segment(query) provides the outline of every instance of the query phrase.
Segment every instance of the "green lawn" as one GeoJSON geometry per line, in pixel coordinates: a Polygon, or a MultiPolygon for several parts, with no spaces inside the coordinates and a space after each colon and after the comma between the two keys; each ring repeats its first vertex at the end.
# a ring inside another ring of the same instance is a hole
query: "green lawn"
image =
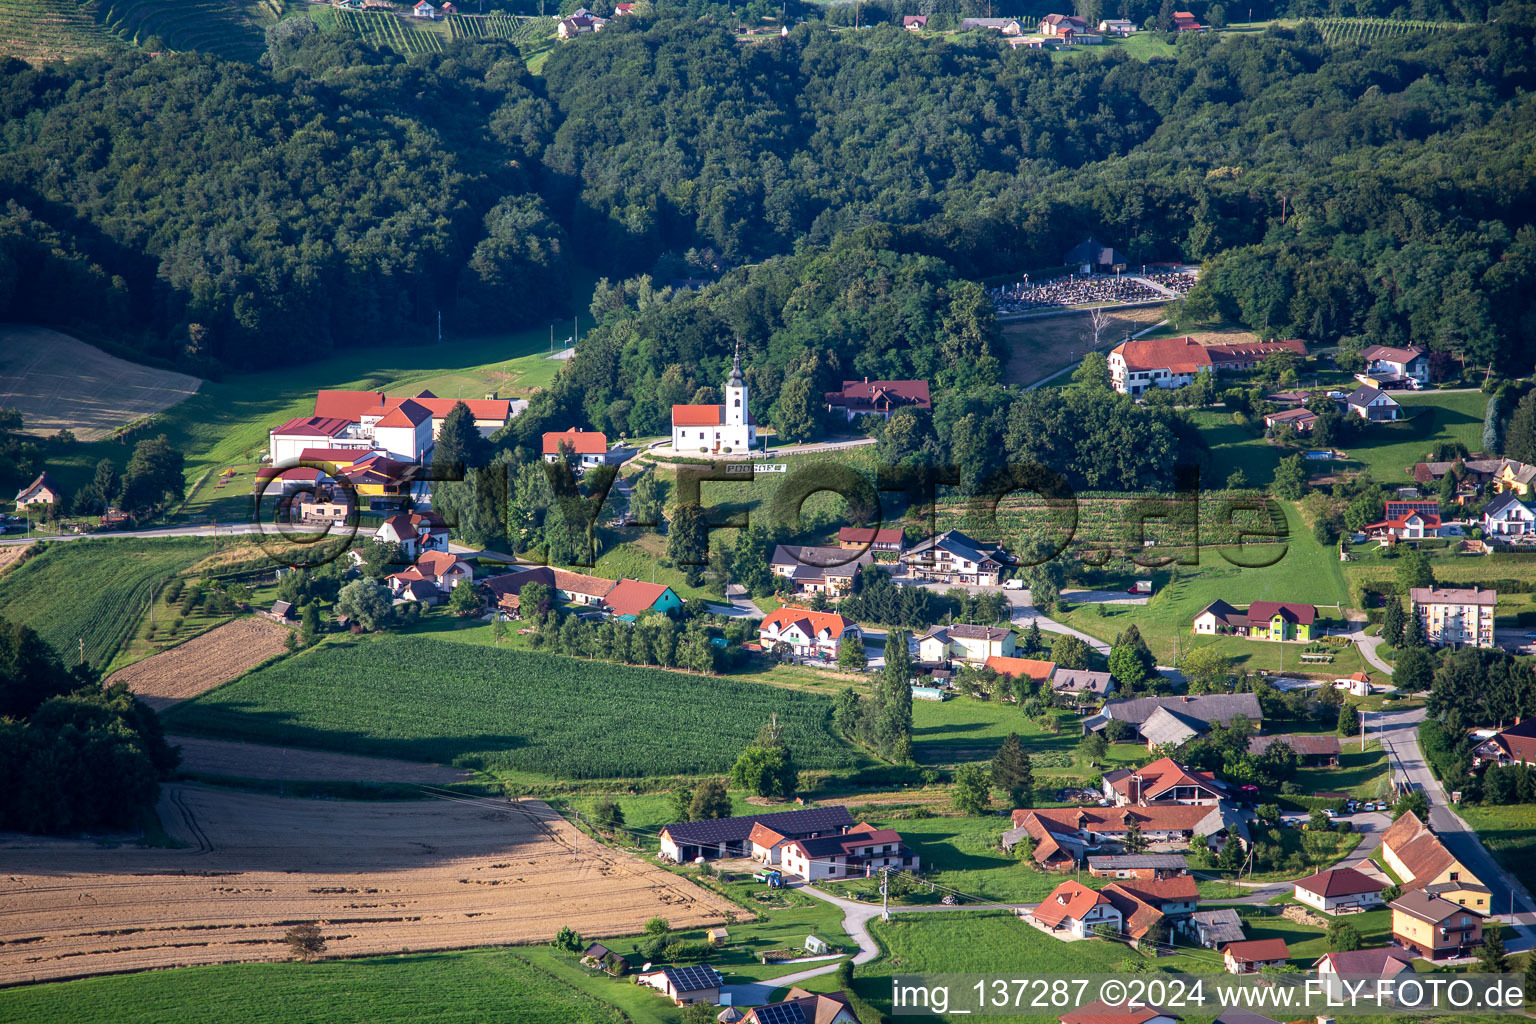
{"type": "Polygon", "coordinates": [[[1339,767],[1303,767],[1298,770],[1295,781],[1303,793],[1337,792],[1363,799],[1376,799],[1378,785],[1389,775],[1386,755],[1377,740],[1368,740],[1364,753],[1360,749],[1359,737],[1341,739],[1342,749],[1339,767]]]}
{"type": "MultiPolygon", "coordinates": [[[[184,1021],[200,1024],[306,1024],[322,1020],[330,1024],[415,1024],[428,1019],[439,1024],[476,1024],[489,1020],[517,1021],[521,1024],[621,1024],[624,1019],[614,1007],[587,994],[588,987],[539,969],[534,962],[546,957],[542,950],[478,950],[316,963],[255,964],[186,968],[0,990],[0,1023],[35,1024],[66,1021],[70,1024],[171,1024],[184,1021]]],[[[651,991],[612,982],[604,996],[644,997],[663,1011],[669,1005],[651,991]]],[[[672,1018],[659,1012],[649,1017],[633,1014],[633,1019],[661,1023],[672,1018]]],[[[623,998],[625,1008],[643,1009],[647,1004],[639,998],[623,998]]]]}
{"type": "Polygon", "coordinates": [[[1536,888],[1536,804],[1497,806],[1463,805],[1456,808],[1457,813],[1475,830],[1490,853],[1500,864],[1513,873],[1529,888],[1536,888]]]}
{"type": "MultiPolygon", "coordinates": [[[[1059,618],[1073,627],[1110,642],[1127,625],[1135,623],[1161,664],[1171,664],[1182,642],[1187,646],[1197,642],[1192,632],[1193,616],[1218,598],[1242,608],[1255,600],[1299,601],[1322,606],[1348,605],[1349,591],[1333,548],[1320,545],[1304,525],[1294,504],[1280,502],[1288,523],[1286,545],[1245,548],[1241,559],[1254,565],[1273,560],[1273,564],[1250,569],[1229,564],[1215,549],[1202,550],[1198,566],[1171,566],[1159,572],[1166,579],[1146,605],[1122,605],[1103,615],[1091,605],[1077,605],[1059,618]]],[[[1302,645],[1230,638],[1200,638],[1199,642],[1238,646],[1236,650],[1252,659],[1287,658],[1286,648],[1296,655],[1302,645]]]]}
{"type": "Polygon", "coordinates": [[[1141,763],[1149,758],[1144,747],[1136,744],[1117,744],[1111,747],[1104,766],[1095,767],[1080,763],[1073,754],[1082,734],[1077,716],[1069,712],[1056,712],[1059,731],[1051,733],[1027,717],[1017,704],[960,696],[945,702],[919,700],[913,702],[915,759],[921,764],[953,764],[991,759],[1000,743],[1011,732],[1018,733],[1042,784],[1066,784],[1098,773],[1102,768],[1141,763]]]}
{"type": "MultiPolygon", "coordinates": [[[[1285,941],[1290,952],[1292,966],[1310,970],[1314,962],[1329,950],[1324,929],[1305,926],[1280,916],[1281,906],[1239,907],[1249,939],[1281,938],[1285,941]]],[[[1339,917],[1360,932],[1365,949],[1391,944],[1391,910],[1382,909],[1339,917]]]]}
{"type": "Polygon", "coordinates": [[[277,662],[170,710],[165,719],[175,730],[220,737],[470,766],[548,780],[689,775],[727,772],[742,747],[775,712],[803,769],[855,768],[865,758],[831,733],[829,699],[788,689],[649,668],[594,662],[557,655],[449,643],[422,636],[334,637],[309,652],[277,662]]]}

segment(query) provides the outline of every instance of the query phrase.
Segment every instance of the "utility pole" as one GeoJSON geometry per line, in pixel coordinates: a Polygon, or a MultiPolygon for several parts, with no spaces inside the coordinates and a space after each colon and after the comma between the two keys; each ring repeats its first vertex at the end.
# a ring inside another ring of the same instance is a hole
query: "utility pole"
{"type": "Polygon", "coordinates": [[[1361,751],[1364,752],[1366,747],[1366,736],[1368,728],[1365,709],[1361,708],[1359,711],[1361,722],[1361,751]]]}
{"type": "Polygon", "coordinates": [[[84,667],[85,661],[85,655],[83,641],[83,637],[78,638],[80,657],[80,665],[84,667]]]}
{"type": "Polygon", "coordinates": [[[889,878],[890,869],[889,866],[882,868],[882,878],[880,886],[880,890],[882,898],[882,921],[888,922],[890,920],[888,908],[889,878]]]}

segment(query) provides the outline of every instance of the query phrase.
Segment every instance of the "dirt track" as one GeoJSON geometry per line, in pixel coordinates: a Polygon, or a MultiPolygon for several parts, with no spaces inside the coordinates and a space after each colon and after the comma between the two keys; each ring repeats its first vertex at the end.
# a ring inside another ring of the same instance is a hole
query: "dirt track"
{"type": "Polygon", "coordinates": [[[229,622],[161,653],[135,663],[112,675],[107,682],[127,682],[131,691],[157,710],[190,698],[238,677],[262,662],[283,652],[289,629],[269,619],[249,617],[229,622]]]}
{"type": "Polygon", "coordinates": [[[180,746],[182,755],[180,770],[193,773],[243,778],[318,781],[397,782],[441,785],[471,779],[475,773],[452,767],[365,756],[270,746],[176,735],[166,737],[171,744],[180,746]]]}
{"type": "Polygon", "coordinates": [[[682,929],[722,922],[735,910],[726,901],[652,865],[581,839],[578,857],[572,857],[573,828],[542,803],[463,799],[396,802],[308,801],[172,784],[164,789],[158,810],[167,829],[186,849],[153,849],[11,835],[0,837],[0,984],[204,963],[287,959],[282,933],[295,921],[318,920],[332,956],[548,941],[564,924],[589,937],[633,933],[658,914],[682,929]]]}
{"type": "Polygon", "coordinates": [[[24,430],[41,437],[68,428],[82,441],[100,440],[119,426],[173,406],[195,393],[202,382],[198,378],[129,362],[72,337],[48,329],[17,325],[0,325],[0,407],[15,408],[22,412],[24,430]]]}

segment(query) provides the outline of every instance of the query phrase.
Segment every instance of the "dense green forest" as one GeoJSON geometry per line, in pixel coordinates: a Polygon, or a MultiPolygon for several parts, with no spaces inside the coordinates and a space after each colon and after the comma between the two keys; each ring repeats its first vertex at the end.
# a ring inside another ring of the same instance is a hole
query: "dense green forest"
{"type": "Polygon", "coordinates": [[[1193,310],[1322,343],[1411,342],[1524,371],[1536,360],[1536,183],[1531,174],[1534,15],[1522,4],[1490,10],[1411,9],[1410,14],[1497,19],[1453,33],[1409,35],[1364,46],[1327,46],[1312,25],[1179,39],[1175,59],[1137,60],[1118,50],[1054,59],[973,32],[940,40],[883,27],[849,36],[817,23],[751,46],[705,17],[618,18],[601,35],[556,48],[535,78],[509,43],[452,43],[445,52],[398,57],[292,19],[275,29],[260,67],[196,55],[123,55],[37,69],[13,61],[0,69],[0,316],[101,328],[149,354],[197,369],[302,360],[332,348],[421,334],[440,312],[454,329],[504,328],[543,320],[565,303],[572,267],[587,266],[618,281],[649,271],[656,288],[687,271],[690,249],[713,271],[740,268],[725,294],[685,303],[687,310],[627,314],[572,367],[587,421],[649,431],[678,383],[661,379],[674,361],[707,386],[738,335],[764,369],[761,396],[777,404],[780,380],[900,372],[995,384],[995,337],[965,279],[1059,264],[1063,250],[1090,232],[1141,260],[1185,258],[1209,263],[1193,310]],[[857,236],[858,259],[877,266],[857,288],[816,262],[857,236]],[[654,339],[688,319],[692,335],[654,339]],[[809,339],[826,353],[812,374],[809,339]]]}

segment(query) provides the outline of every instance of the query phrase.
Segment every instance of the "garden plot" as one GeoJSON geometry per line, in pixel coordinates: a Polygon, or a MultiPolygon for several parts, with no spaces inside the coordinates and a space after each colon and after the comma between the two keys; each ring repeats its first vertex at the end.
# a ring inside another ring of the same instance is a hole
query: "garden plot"
{"type": "Polygon", "coordinates": [[[172,784],[164,788],[157,811],[181,849],[157,849],[11,835],[0,841],[0,985],[195,964],[288,959],[283,933],[296,921],[318,921],[332,957],[548,941],[565,925],[591,937],[636,933],[651,916],[665,916],[679,930],[719,924],[734,910],[727,901],[640,859],[582,840],[576,856],[574,828],[541,802],[462,798],[414,801],[300,800],[172,784]]]}

